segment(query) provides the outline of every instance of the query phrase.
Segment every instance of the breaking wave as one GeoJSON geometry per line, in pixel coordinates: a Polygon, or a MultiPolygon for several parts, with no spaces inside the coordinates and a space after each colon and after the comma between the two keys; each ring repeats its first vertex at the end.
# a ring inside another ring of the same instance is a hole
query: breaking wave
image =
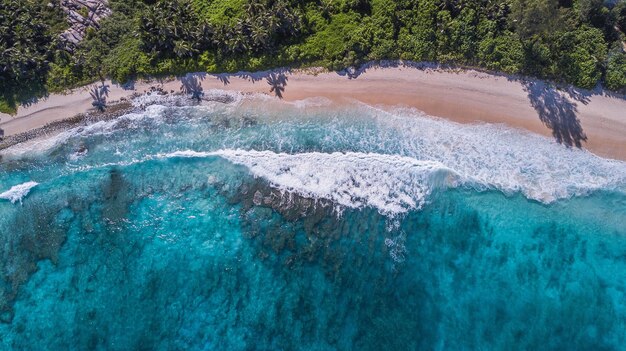
{"type": "Polygon", "coordinates": [[[322,153],[315,152],[292,154],[250,150],[221,150],[213,152],[180,151],[156,156],[160,158],[178,157],[190,158],[218,156],[248,168],[254,176],[263,178],[280,190],[296,192],[304,196],[331,200],[338,205],[350,208],[374,207],[384,214],[395,214],[421,209],[434,189],[456,187],[461,185],[479,190],[496,189],[506,194],[521,193],[528,198],[547,204],[559,199],[585,194],[600,189],[623,184],[623,178],[618,174],[609,179],[601,175],[587,174],[572,174],[569,179],[562,169],[525,170],[518,168],[505,173],[494,172],[485,177],[486,171],[476,167],[453,169],[441,162],[429,160],[419,160],[405,156],[369,153],[347,152],[322,153]]]}
{"type": "Polygon", "coordinates": [[[12,203],[21,202],[29,193],[31,189],[40,184],[36,182],[30,181],[29,182],[23,183],[12,187],[8,190],[0,194],[0,199],[8,200],[12,203]]]}
{"type": "Polygon", "coordinates": [[[275,153],[270,151],[222,150],[215,152],[204,152],[184,151],[161,155],[161,157],[198,157],[219,156],[237,164],[247,167],[255,177],[261,177],[280,190],[297,193],[303,196],[319,199],[327,199],[342,207],[353,208],[373,207],[383,214],[398,214],[422,208],[428,196],[434,189],[456,186],[459,178],[455,173],[438,162],[417,160],[402,156],[352,152],[344,153],[322,153],[316,152],[296,154],[275,153]]]}

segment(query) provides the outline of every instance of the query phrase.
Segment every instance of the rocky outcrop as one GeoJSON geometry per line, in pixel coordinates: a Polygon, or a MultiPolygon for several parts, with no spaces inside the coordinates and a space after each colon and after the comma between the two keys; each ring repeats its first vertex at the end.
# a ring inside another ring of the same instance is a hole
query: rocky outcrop
{"type": "Polygon", "coordinates": [[[111,10],[109,9],[107,0],[60,0],[60,7],[67,13],[70,26],[61,36],[70,51],[84,38],[88,28],[99,28],[99,22],[104,18],[111,14],[111,10]]]}

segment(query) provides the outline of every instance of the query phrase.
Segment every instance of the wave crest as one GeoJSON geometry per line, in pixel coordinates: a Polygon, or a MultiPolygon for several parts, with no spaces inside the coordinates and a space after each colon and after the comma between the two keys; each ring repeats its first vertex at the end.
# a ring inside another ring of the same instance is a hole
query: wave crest
{"type": "Polygon", "coordinates": [[[295,192],[303,196],[330,200],[342,207],[353,208],[374,207],[382,214],[392,215],[422,208],[428,196],[434,189],[454,186],[458,184],[459,178],[455,173],[438,162],[432,161],[422,161],[407,157],[392,155],[350,152],[346,153],[323,153],[315,152],[295,154],[277,153],[269,151],[222,150],[214,152],[181,151],[163,155],[160,157],[197,157],[218,156],[226,159],[233,163],[245,166],[256,177],[261,177],[280,190],[295,192]]]}
{"type": "Polygon", "coordinates": [[[40,184],[36,182],[31,181],[24,183],[12,187],[8,190],[0,194],[0,199],[8,200],[13,204],[19,201],[21,202],[29,193],[31,189],[40,184]]]}
{"type": "Polygon", "coordinates": [[[340,153],[325,153],[315,152],[292,154],[259,151],[233,150],[229,149],[211,152],[177,151],[159,157],[197,157],[218,156],[247,167],[254,176],[264,178],[280,190],[294,191],[304,196],[327,199],[341,206],[356,208],[368,206],[376,208],[383,214],[396,214],[422,208],[428,196],[434,189],[465,186],[478,190],[494,189],[507,194],[522,193],[526,198],[548,204],[560,199],[584,195],[603,189],[616,189],[623,185],[623,174],[620,170],[620,162],[600,159],[590,155],[593,160],[608,168],[615,167],[615,172],[598,174],[581,170],[577,173],[570,169],[542,167],[538,165],[524,168],[518,165],[501,165],[495,164],[486,169],[487,161],[483,167],[476,166],[480,162],[472,163],[472,168],[460,161],[459,168],[449,168],[447,163],[431,160],[418,160],[411,157],[396,155],[352,152],[340,153]]]}

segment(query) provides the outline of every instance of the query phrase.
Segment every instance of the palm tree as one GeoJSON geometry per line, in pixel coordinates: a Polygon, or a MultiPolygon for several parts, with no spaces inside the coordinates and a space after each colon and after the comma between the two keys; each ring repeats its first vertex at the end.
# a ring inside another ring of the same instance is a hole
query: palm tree
{"type": "Polygon", "coordinates": [[[245,6],[246,12],[250,15],[255,15],[261,12],[263,12],[264,8],[264,6],[262,3],[258,2],[255,0],[250,0],[245,6]]]}
{"type": "Polygon", "coordinates": [[[243,35],[239,34],[235,34],[227,43],[227,45],[230,51],[235,54],[244,52],[248,49],[248,45],[246,40],[243,35]]]}
{"type": "Polygon", "coordinates": [[[178,1],[159,1],[153,6],[149,7],[142,19],[139,32],[145,51],[154,52],[160,55],[168,56],[173,54],[179,57],[192,56],[197,52],[197,47],[204,48],[210,41],[204,37],[208,34],[212,36],[212,30],[198,17],[188,1],[176,0],[178,1]]]}
{"type": "Polygon", "coordinates": [[[255,21],[251,26],[250,30],[251,32],[250,38],[252,39],[253,44],[256,48],[261,50],[265,48],[268,43],[269,38],[269,34],[267,28],[259,23],[255,21]]]}
{"type": "Polygon", "coordinates": [[[330,20],[331,15],[334,10],[334,6],[333,5],[332,0],[321,0],[319,5],[319,9],[322,14],[322,16],[328,20],[330,20]]]}
{"type": "Polygon", "coordinates": [[[175,54],[179,57],[189,56],[193,56],[195,50],[189,43],[182,40],[178,40],[174,42],[174,48],[173,50],[175,54]]]}

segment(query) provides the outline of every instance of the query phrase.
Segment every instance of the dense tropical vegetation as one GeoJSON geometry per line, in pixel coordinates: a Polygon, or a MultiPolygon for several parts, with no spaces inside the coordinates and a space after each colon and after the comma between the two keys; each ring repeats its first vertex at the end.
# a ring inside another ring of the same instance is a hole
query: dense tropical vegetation
{"type": "Polygon", "coordinates": [[[261,69],[279,66],[302,66],[319,65],[334,69],[355,66],[370,60],[395,59],[438,62],[534,76],[570,83],[585,88],[592,88],[601,82],[608,90],[626,89],[626,55],[624,48],[626,25],[626,0],[611,1],[597,0],[108,0],[113,14],[101,22],[99,29],[89,29],[85,38],[70,54],[56,38],[65,25],[62,11],[55,11],[54,1],[34,0],[0,0],[0,108],[7,110],[26,97],[88,83],[107,76],[122,82],[137,76],[179,73],[198,70],[211,72],[261,69]]]}
{"type": "Polygon", "coordinates": [[[26,1],[14,0],[10,1],[0,0],[0,111],[9,110],[19,101],[25,100],[45,89],[45,77],[50,70],[50,66],[58,52],[58,44],[57,35],[67,26],[63,18],[64,14],[47,7],[43,1],[26,1]]]}

